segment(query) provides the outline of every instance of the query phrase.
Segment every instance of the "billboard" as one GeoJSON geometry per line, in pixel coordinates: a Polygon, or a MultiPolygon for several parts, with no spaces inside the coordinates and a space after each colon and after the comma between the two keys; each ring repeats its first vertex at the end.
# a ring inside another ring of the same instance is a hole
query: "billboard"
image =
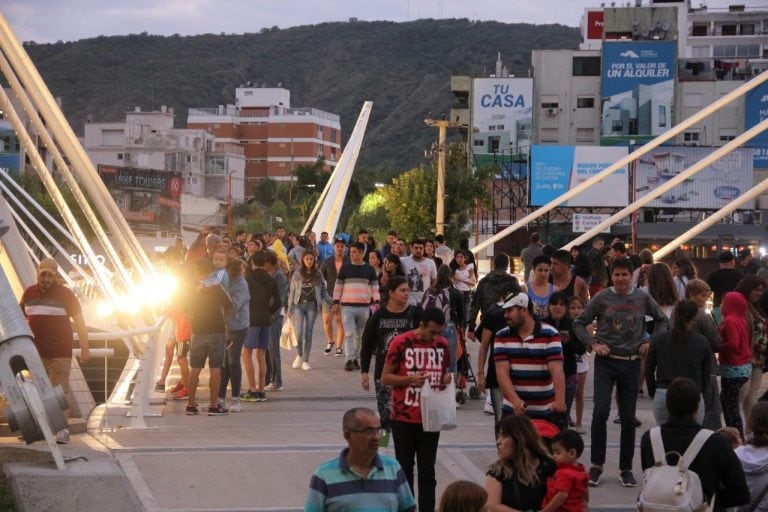
{"type": "MultiPolygon", "coordinates": [[[[534,145],[531,154],[531,172],[529,190],[530,206],[539,206],[547,204],[575,186],[580,184],[628,154],[628,147],[572,146],[534,145]]],[[[573,207],[627,207],[629,196],[629,181],[627,167],[618,170],[595,185],[582,192],[562,205],[573,207]]]]}
{"type": "Polygon", "coordinates": [[[595,40],[602,41],[604,29],[604,10],[587,10],[587,27],[586,40],[595,40]]]}
{"type": "Polygon", "coordinates": [[[673,41],[645,41],[643,42],[607,42],[603,45],[602,78],[601,145],[629,145],[633,139],[636,143],[643,143],[673,127],[672,110],[673,106],[677,43],[673,41]]]}
{"type": "Polygon", "coordinates": [[[138,232],[146,232],[165,231],[171,233],[179,233],[181,216],[180,198],[183,187],[183,183],[180,172],[171,172],[158,170],[99,165],[98,171],[101,178],[131,227],[138,232]]]}
{"type": "MultiPolygon", "coordinates": [[[[739,148],[713,163],[682,183],[671,189],[647,205],[649,207],[685,209],[719,209],[748,190],[753,186],[753,171],[752,150],[745,148],[739,148]]],[[[639,198],[662,185],[717,149],[710,147],[672,146],[656,147],[636,162],[635,174],[636,198],[639,198]]]]}
{"type": "MultiPolygon", "coordinates": [[[[768,118],[768,83],[763,83],[746,94],[745,105],[745,131],[751,128],[768,118]]],[[[744,146],[753,148],[753,166],[757,168],[768,168],[768,132],[765,131],[755,137],[744,146]]]]}
{"type": "Polygon", "coordinates": [[[532,78],[477,78],[473,80],[472,135],[473,150],[475,154],[494,154],[503,156],[508,155],[510,160],[529,154],[532,125],[533,83],[532,78]]]}

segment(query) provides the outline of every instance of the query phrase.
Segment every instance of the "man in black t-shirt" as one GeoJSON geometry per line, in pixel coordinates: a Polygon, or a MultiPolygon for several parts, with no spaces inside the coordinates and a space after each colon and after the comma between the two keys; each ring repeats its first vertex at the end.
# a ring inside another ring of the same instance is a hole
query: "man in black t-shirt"
{"type": "Polygon", "coordinates": [[[722,251],[718,257],[719,269],[710,274],[706,281],[713,293],[713,305],[712,316],[718,324],[721,321],[720,308],[723,296],[728,292],[733,290],[738,282],[742,279],[743,275],[740,271],[735,268],[735,258],[732,252],[728,251],[722,251]]]}
{"type": "Polygon", "coordinates": [[[213,264],[209,258],[199,258],[195,265],[197,281],[186,291],[183,303],[191,318],[191,338],[189,358],[190,372],[189,392],[186,410],[186,415],[195,415],[199,413],[195,400],[199,375],[207,359],[210,373],[209,380],[210,400],[208,410],[208,416],[227,415],[227,409],[217,403],[220,380],[220,372],[224,362],[226,328],[225,313],[232,309],[232,302],[221,285],[203,286],[202,282],[206,280],[213,270],[213,264]]]}

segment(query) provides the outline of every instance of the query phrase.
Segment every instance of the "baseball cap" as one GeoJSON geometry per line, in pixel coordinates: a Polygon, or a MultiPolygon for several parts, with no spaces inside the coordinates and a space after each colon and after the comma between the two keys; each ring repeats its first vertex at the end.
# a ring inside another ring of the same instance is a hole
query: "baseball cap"
{"type": "Polygon", "coordinates": [[[734,256],[732,252],[730,251],[722,251],[718,256],[718,261],[721,262],[726,263],[731,261],[734,260],[734,256]]]}
{"type": "Polygon", "coordinates": [[[517,306],[527,309],[529,302],[529,298],[526,293],[521,292],[516,294],[512,293],[508,294],[505,298],[503,304],[501,305],[502,309],[508,309],[517,306]]]}
{"type": "Polygon", "coordinates": [[[37,268],[37,273],[38,275],[44,272],[49,272],[55,275],[58,274],[58,264],[54,259],[50,258],[43,258],[40,262],[37,268]]]}
{"type": "Polygon", "coordinates": [[[339,236],[338,236],[334,238],[334,242],[341,242],[345,244],[346,244],[346,242],[343,237],[339,236]]]}
{"type": "Polygon", "coordinates": [[[748,257],[751,256],[751,250],[747,248],[746,248],[739,250],[738,257],[739,259],[743,259],[748,257]]]}

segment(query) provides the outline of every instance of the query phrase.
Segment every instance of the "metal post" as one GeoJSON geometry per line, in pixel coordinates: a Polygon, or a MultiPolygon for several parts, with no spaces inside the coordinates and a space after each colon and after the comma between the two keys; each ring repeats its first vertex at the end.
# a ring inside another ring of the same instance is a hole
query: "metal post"
{"type": "Polygon", "coordinates": [[[437,178],[436,218],[436,234],[444,235],[445,225],[445,170],[446,148],[445,144],[446,140],[446,122],[444,121],[439,123],[438,128],[438,155],[437,178]]]}

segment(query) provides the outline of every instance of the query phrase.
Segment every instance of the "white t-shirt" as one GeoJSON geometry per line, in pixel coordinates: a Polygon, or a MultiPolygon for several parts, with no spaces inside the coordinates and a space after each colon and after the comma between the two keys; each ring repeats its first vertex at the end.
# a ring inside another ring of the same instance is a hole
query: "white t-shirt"
{"type": "Polygon", "coordinates": [[[431,285],[431,282],[437,278],[437,271],[433,260],[424,257],[419,261],[415,261],[410,255],[400,260],[410,288],[410,296],[409,303],[413,305],[421,305],[422,299],[425,292],[431,285]]]}
{"type": "Polygon", "coordinates": [[[476,285],[476,281],[474,278],[474,265],[471,263],[469,263],[464,270],[457,268],[454,274],[454,285],[456,289],[463,292],[470,291],[473,285],[466,281],[473,281],[476,285]]]}

